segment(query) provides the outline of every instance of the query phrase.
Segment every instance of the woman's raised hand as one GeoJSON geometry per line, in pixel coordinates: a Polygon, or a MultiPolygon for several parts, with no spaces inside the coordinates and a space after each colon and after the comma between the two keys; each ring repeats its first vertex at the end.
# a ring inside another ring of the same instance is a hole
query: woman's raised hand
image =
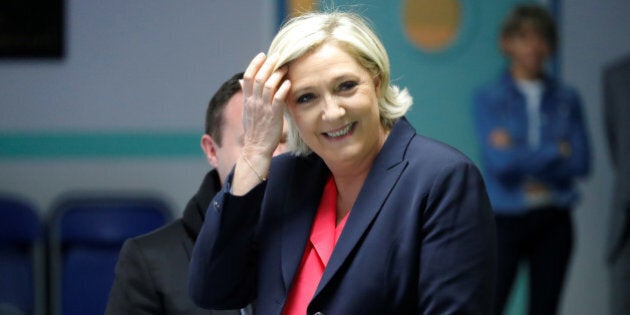
{"type": "Polygon", "coordinates": [[[272,156],[282,137],[283,123],[283,115],[286,104],[285,100],[290,90],[290,82],[284,79],[287,72],[287,66],[280,67],[276,70],[277,59],[273,56],[268,57],[263,53],[259,53],[250,63],[245,72],[241,83],[243,92],[243,111],[244,145],[240,157],[237,161],[232,186],[232,193],[236,195],[243,195],[260,182],[266,179],[270,165],[272,156]]]}
{"type": "Polygon", "coordinates": [[[273,56],[267,58],[264,53],[259,53],[251,62],[244,73],[242,84],[244,104],[243,113],[244,139],[244,151],[248,158],[252,155],[263,155],[271,157],[282,136],[283,120],[283,115],[285,107],[285,100],[290,87],[289,80],[284,80],[287,70],[285,66],[274,71],[278,59],[273,56]]]}

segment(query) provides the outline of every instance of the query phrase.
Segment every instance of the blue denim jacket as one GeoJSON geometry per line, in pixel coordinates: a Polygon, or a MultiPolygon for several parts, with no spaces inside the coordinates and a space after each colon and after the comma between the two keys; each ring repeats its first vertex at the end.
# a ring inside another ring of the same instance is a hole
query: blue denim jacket
{"type": "Polygon", "coordinates": [[[478,89],[474,96],[474,117],[477,136],[480,145],[484,177],[495,213],[508,214],[520,214],[530,211],[533,207],[525,192],[525,183],[537,182],[547,186],[549,193],[545,206],[553,206],[570,208],[577,200],[578,194],[574,186],[575,178],[588,175],[590,164],[589,142],[583,117],[580,98],[576,91],[546,76],[542,79],[544,87],[540,109],[541,130],[539,147],[531,147],[528,143],[528,121],[525,97],[518,89],[509,72],[505,71],[499,79],[478,89]],[[499,127],[508,132],[511,140],[509,147],[499,148],[490,145],[490,134],[499,127]],[[570,156],[562,156],[559,144],[562,140],[570,144],[570,156]]]}

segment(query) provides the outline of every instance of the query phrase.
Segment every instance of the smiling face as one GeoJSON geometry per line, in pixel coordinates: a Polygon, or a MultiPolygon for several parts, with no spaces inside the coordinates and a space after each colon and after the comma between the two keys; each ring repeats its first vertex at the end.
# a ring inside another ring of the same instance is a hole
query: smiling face
{"type": "Polygon", "coordinates": [[[287,77],[291,82],[291,90],[286,100],[289,112],[295,123],[304,142],[327,163],[330,168],[371,164],[385,142],[388,132],[380,123],[377,92],[380,83],[348,53],[335,43],[328,42],[290,63],[287,77]]]}

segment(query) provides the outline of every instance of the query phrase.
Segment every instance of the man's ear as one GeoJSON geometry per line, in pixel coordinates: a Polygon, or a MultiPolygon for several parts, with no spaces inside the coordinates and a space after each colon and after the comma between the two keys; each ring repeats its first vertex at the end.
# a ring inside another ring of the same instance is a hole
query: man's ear
{"type": "Polygon", "coordinates": [[[201,138],[201,147],[204,152],[209,164],[214,168],[218,168],[218,160],[217,156],[216,149],[217,144],[216,143],[210,135],[204,134],[201,138]]]}

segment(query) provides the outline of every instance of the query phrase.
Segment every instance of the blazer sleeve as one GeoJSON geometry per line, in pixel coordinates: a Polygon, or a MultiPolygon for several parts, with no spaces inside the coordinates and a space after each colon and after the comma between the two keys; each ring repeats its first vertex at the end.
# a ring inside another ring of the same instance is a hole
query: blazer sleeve
{"type": "Polygon", "coordinates": [[[418,286],[420,309],[423,314],[453,314],[486,315],[492,313],[496,267],[496,233],[492,211],[482,178],[478,170],[471,162],[466,163],[451,163],[438,173],[429,192],[428,203],[423,215],[422,233],[423,237],[420,264],[420,280],[418,286]]]}
{"type": "Polygon", "coordinates": [[[115,277],[109,298],[105,314],[144,314],[148,315],[152,314],[156,314],[162,311],[160,299],[154,287],[153,279],[150,274],[150,270],[143,256],[140,248],[134,239],[128,239],[123,245],[120,252],[119,257],[115,270],[115,277]]]}
{"type": "Polygon", "coordinates": [[[265,188],[266,182],[260,184],[243,196],[235,196],[230,193],[231,174],[221,191],[215,195],[207,211],[203,226],[195,243],[190,264],[189,277],[189,290],[192,300],[200,307],[211,309],[235,309],[245,307],[255,299],[256,285],[256,270],[257,248],[255,240],[258,219],[265,188]]]}

